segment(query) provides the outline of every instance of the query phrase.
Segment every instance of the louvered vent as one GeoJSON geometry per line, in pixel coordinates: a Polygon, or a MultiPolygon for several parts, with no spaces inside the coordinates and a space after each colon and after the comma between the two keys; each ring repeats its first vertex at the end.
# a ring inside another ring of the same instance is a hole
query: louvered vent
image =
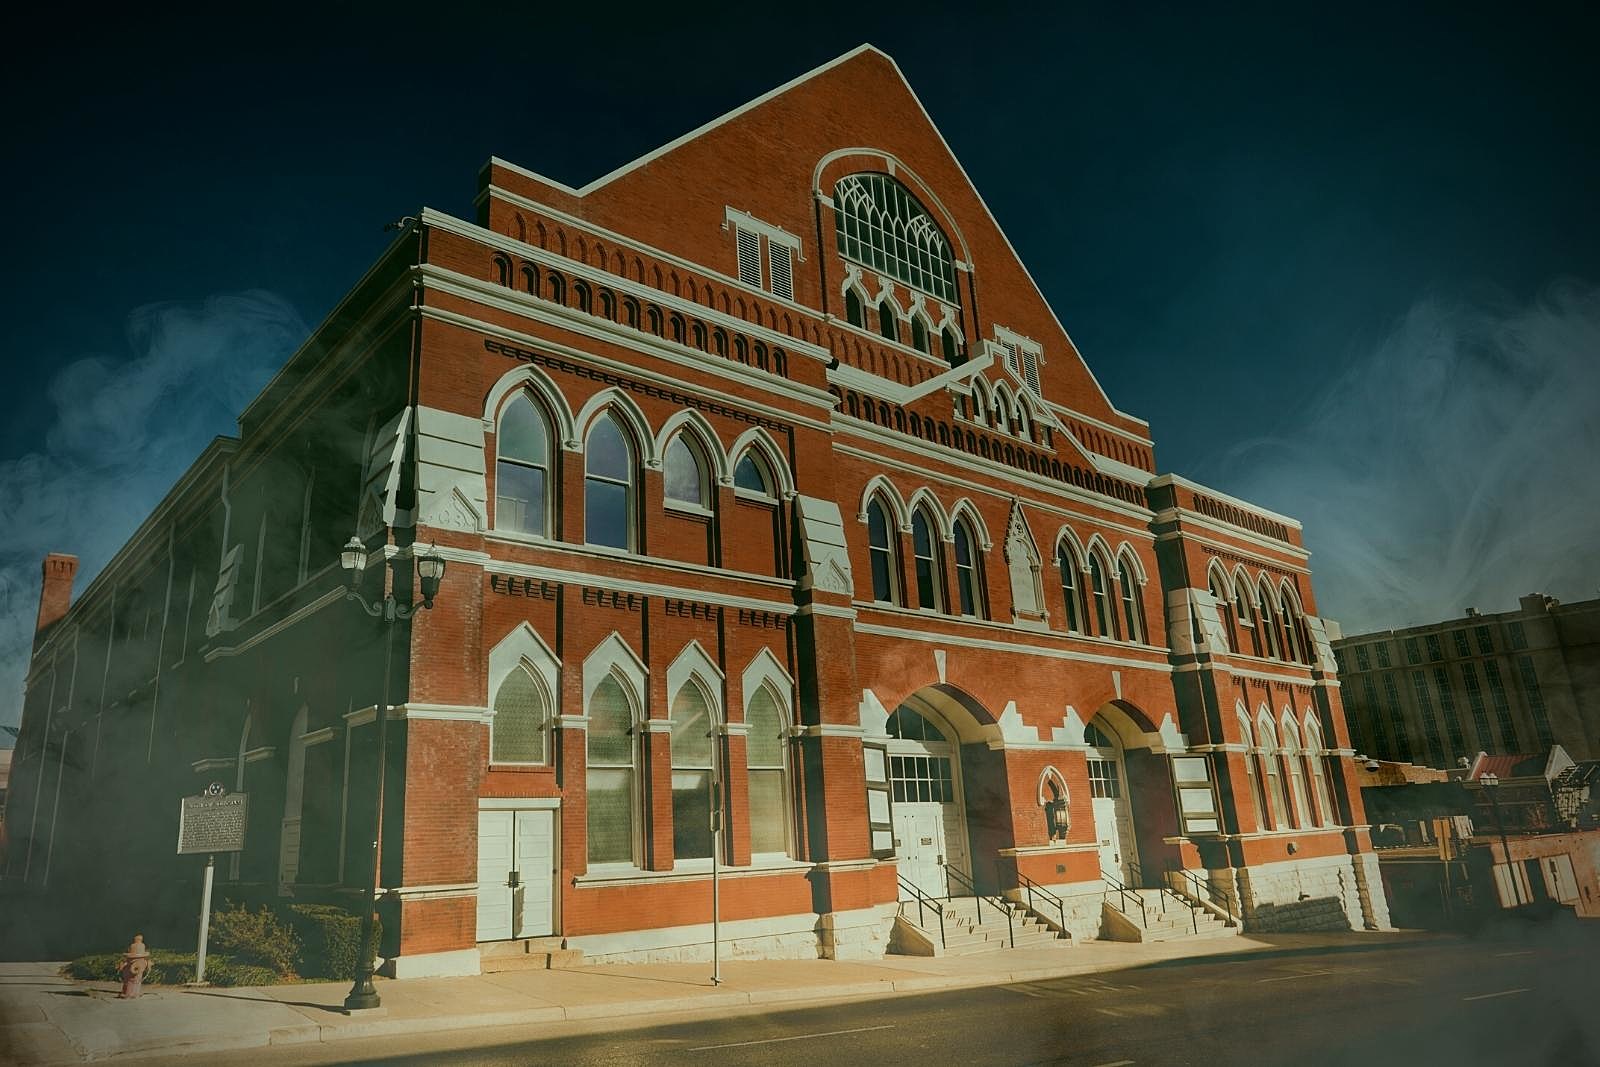
{"type": "Polygon", "coordinates": [[[787,246],[779,245],[769,241],[770,270],[772,285],[772,291],[776,296],[788,300],[793,300],[792,264],[791,251],[787,246]]]}
{"type": "Polygon", "coordinates": [[[741,229],[737,231],[738,259],[738,277],[741,282],[759,288],[761,287],[762,275],[760,261],[760,237],[755,233],[741,229]]]}

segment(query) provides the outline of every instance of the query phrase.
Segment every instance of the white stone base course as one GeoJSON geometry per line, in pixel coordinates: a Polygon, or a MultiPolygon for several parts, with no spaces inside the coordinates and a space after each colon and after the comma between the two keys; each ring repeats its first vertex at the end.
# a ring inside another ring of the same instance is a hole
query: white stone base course
{"type": "MultiPolygon", "coordinates": [[[[720,926],[720,958],[725,959],[880,959],[887,951],[895,907],[891,906],[822,915],[810,913],[723,922],[720,926]]],[[[582,935],[566,937],[567,947],[584,951],[584,964],[663,962],[709,962],[712,956],[712,924],[701,924],[596,935],[582,935]]]]}
{"type": "MultiPolygon", "coordinates": [[[[1076,943],[1103,938],[1102,904],[1105,892],[1104,882],[1096,881],[1045,885],[1045,889],[1062,900],[1065,914],[1065,929],[1076,943]]],[[[1035,893],[1033,912],[1053,927],[1062,924],[1054,905],[1035,893]]],[[[1027,904],[1027,896],[1022,890],[1007,890],[1004,894],[1007,898],[1027,904]]]]}
{"type": "Polygon", "coordinates": [[[1214,869],[1206,872],[1213,889],[1227,898],[1229,905],[1242,919],[1245,932],[1290,932],[1377,929],[1392,929],[1374,855],[1365,852],[1357,856],[1345,855],[1294,860],[1252,867],[1214,869]]]}
{"type": "Polygon", "coordinates": [[[480,954],[477,948],[398,956],[384,961],[379,973],[395,979],[413,978],[469,976],[481,974],[480,954]]]}

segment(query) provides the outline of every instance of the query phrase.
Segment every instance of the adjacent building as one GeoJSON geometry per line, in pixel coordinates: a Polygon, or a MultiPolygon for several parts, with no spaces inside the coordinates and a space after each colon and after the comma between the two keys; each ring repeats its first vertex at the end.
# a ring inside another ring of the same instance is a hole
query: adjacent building
{"type": "Polygon", "coordinates": [[[8,880],[57,901],[122,869],[128,912],[189,916],[198,860],[172,857],[178,798],[214,782],[251,798],[246,850],[218,864],[224,892],[351,900],[370,878],[381,694],[391,694],[379,871],[389,969],[399,975],[476,972],[481,944],[551,936],[598,959],[690,958],[708,951],[713,858],[721,868],[722,934],[739,954],[850,957],[885,952],[903,897],[1051,892],[1076,937],[1098,934],[1107,886],[1170,887],[1219,900],[1251,930],[1304,925],[1307,907],[1346,928],[1388,925],[1335,672],[1298,522],[1168,473],[1158,475],[1150,426],[1110,401],[892,60],[864,46],[579,189],[497,158],[483,166],[474,221],[424,209],[239,419],[239,436],[215,441],[74,603],[72,558],[48,558],[14,781],[8,880]],[[366,594],[412,596],[417,557],[447,564],[434,606],[395,622],[392,670],[384,677],[386,629],[346,598],[339,550],[355,534],[366,594]]]}
{"type": "Polygon", "coordinates": [[[1333,639],[1354,746],[1375,758],[1451,769],[1480,752],[1503,754],[1544,750],[1559,743],[1578,760],[1600,758],[1600,599],[1566,605],[1541,593],[1522,597],[1516,611],[1485,615],[1471,609],[1460,619],[1397,630],[1343,637],[1334,623],[1333,639]]]}

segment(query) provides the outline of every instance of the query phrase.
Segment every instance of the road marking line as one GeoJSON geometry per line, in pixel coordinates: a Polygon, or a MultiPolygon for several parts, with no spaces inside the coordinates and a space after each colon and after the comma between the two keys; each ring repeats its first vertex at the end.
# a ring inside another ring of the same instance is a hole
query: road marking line
{"type": "Polygon", "coordinates": [[[1528,992],[1530,988],[1519,988],[1492,993],[1463,997],[1463,1001],[1475,1001],[1512,995],[1528,992]]]}
{"type": "Polygon", "coordinates": [[[1511,951],[1495,953],[1495,957],[1512,957],[1530,955],[1534,954],[1535,950],[1520,950],[1516,951],[1511,951]]]}
{"type": "Polygon", "coordinates": [[[1136,1062],[1134,1060],[1126,1060],[1113,1061],[1097,1065],[1094,1067],[1128,1067],[1136,1062]]]}
{"type": "Polygon", "coordinates": [[[774,1038],[695,1047],[687,1050],[692,1052],[775,1043],[789,1042],[791,1041],[893,1029],[893,1024],[827,1032],[774,1038]]]}
{"type": "Polygon", "coordinates": [[[1318,971],[1306,972],[1289,975],[1270,978],[1259,979],[1258,982],[1273,982],[1319,976],[1335,973],[1330,970],[1320,970],[1318,971]]]}

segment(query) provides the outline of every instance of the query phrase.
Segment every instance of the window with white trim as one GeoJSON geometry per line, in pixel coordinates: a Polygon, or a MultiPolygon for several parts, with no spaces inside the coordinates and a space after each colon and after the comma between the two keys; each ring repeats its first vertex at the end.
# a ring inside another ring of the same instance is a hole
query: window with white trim
{"type": "Polygon", "coordinates": [[[548,699],[526,666],[518,665],[500,684],[493,701],[493,716],[490,727],[491,747],[490,759],[492,763],[542,764],[548,762],[550,717],[548,699]]]}
{"type": "Polygon", "coordinates": [[[632,446],[613,416],[608,412],[597,419],[591,429],[585,450],[585,543],[623,549],[633,548],[634,485],[634,460],[632,446]]]}
{"type": "Polygon", "coordinates": [[[1116,762],[1111,759],[1091,757],[1087,760],[1091,796],[1095,798],[1120,798],[1121,793],[1120,779],[1116,762]]]}
{"type": "Polygon", "coordinates": [[[663,463],[664,500],[670,505],[677,505],[700,510],[709,510],[710,498],[705,463],[696,444],[687,433],[679,433],[673,438],[666,451],[663,463]]]}
{"type": "Polygon", "coordinates": [[[617,678],[609,676],[601,680],[590,699],[588,710],[586,792],[587,831],[587,859],[590,864],[629,863],[634,860],[634,828],[636,745],[633,707],[622,685],[617,678]]]}
{"type": "Polygon", "coordinates": [[[740,282],[753,288],[765,290],[784,300],[794,300],[793,266],[795,258],[800,255],[801,247],[799,239],[783,230],[729,206],[725,208],[724,229],[733,229],[735,236],[737,275],[740,282]],[[763,276],[762,246],[766,249],[766,272],[763,276]]]}
{"type": "Polygon", "coordinates": [[[672,702],[671,751],[671,790],[673,817],[673,852],[675,859],[710,859],[713,847],[711,824],[713,797],[712,782],[715,759],[715,715],[705,692],[697,682],[691,681],[682,686],[672,702]]]}
{"type": "Polygon", "coordinates": [[[750,850],[753,855],[787,854],[789,849],[789,812],[786,764],[786,725],[780,704],[768,687],[763,684],[750,699],[744,716],[747,724],[748,810],[750,833],[750,850]]]}
{"type": "Polygon", "coordinates": [[[839,254],[952,304],[957,300],[953,257],[946,237],[924,208],[899,181],[882,173],[860,173],[841,178],[834,189],[839,254]]]}
{"type": "Polygon", "coordinates": [[[886,603],[897,603],[895,573],[896,569],[896,554],[895,550],[896,530],[889,518],[889,514],[881,499],[874,497],[868,504],[867,513],[869,540],[869,552],[874,600],[886,603]]]}

